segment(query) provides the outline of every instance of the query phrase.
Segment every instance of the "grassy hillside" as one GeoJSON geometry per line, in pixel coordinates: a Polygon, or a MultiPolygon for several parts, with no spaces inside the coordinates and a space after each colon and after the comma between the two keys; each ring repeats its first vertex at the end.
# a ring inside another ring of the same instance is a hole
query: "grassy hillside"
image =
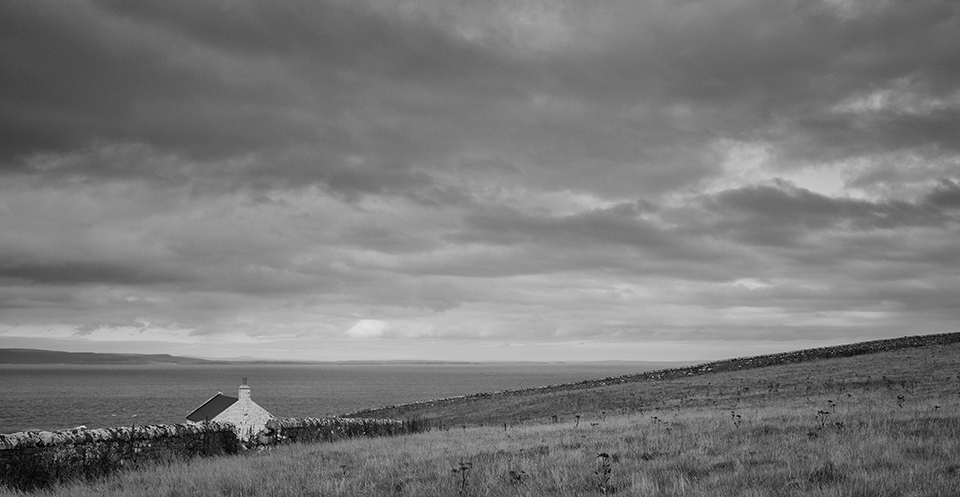
{"type": "Polygon", "coordinates": [[[763,404],[803,405],[808,398],[845,392],[901,389],[905,395],[927,394],[944,381],[956,381],[958,359],[960,355],[960,332],[884,340],[727,360],[681,368],[539,388],[480,394],[366,410],[350,414],[358,417],[407,418],[422,418],[436,424],[459,425],[539,423],[572,418],[579,415],[585,418],[599,418],[603,413],[628,415],[654,410],[703,408],[734,409],[763,404]]]}
{"type": "Polygon", "coordinates": [[[422,434],[382,439],[362,439],[318,445],[291,445],[260,453],[144,468],[106,480],[52,489],[51,496],[190,495],[227,496],[278,495],[301,496],[566,495],[723,496],[956,495],[960,484],[960,344],[953,340],[931,340],[905,348],[885,348],[874,353],[842,357],[829,356],[750,369],[739,368],[639,381],[605,382],[530,393],[473,397],[398,409],[432,418],[444,427],[422,434]]]}

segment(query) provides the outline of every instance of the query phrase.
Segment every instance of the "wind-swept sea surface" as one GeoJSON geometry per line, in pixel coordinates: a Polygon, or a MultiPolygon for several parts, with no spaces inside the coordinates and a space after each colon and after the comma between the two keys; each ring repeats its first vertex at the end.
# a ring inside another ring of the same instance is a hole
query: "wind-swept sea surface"
{"type": "Polygon", "coordinates": [[[248,378],[253,400],[278,417],[315,417],[342,414],[366,408],[475,393],[540,386],[616,376],[663,368],[670,365],[613,362],[609,363],[589,363],[367,364],[228,364],[206,365],[22,365],[0,364],[0,434],[28,430],[55,430],[84,425],[90,428],[116,426],[183,423],[186,415],[218,392],[235,397],[243,377],[248,378]]]}

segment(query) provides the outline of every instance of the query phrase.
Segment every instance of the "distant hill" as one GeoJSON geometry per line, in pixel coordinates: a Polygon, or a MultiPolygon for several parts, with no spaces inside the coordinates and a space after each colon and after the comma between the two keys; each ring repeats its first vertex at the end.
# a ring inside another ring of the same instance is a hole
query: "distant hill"
{"type": "Polygon", "coordinates": [[[114,364],[119,365],[126,364],[130,365],[143,364],[216,364],[221,362],[217,361],[177,356],[166,354],[132,354],[110,353],[75,352],[52,351],[48,350],[13,348],[0,348],[0,364],[114,364]]]}

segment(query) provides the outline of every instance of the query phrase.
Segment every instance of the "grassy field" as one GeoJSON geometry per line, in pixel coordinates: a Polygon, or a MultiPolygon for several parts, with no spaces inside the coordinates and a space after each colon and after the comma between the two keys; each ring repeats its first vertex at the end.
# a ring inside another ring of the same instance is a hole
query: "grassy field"
{"type": "Polygon", "coordinates": [[[511,424],[551,422],[555,417],[564,420],[577,415],[598,417],[602,412],[629,415],[654,410],[709,408],[724,410],[748,408],[752,406],[772,406],[814,408],[816,403],[843,394],[851,398],[865,392],[901,390],[898,394],[913,399],[940,397],[949,394],[942,389],[955,384],[954,398],[960,391],[960,342],[894,349],[860,356],[824,359],[752,369],[717,372],[662,381],[632,381],[621,383],[590,382],[585,389],[579,385],[563,386],[542,393],[532,390],[513,395],[475,396],[434,403],[422,403],[365,411],[361,416],[401,419],[417,417],[454,426],[480,424],[511,424]]]}
{"type": "Polygon", "coordinates": [[[197,460],[129,471],[104,481],[79,483],[50,489],[46,494],[55,496],[188,495],[227,496],[264,495],[316,496],[487,495],[676,495],[707,496],[822,495],[827,496],[960,495],[960,345],[954,344],[882,352],[868,355],[653,382],[632,383],[522,397],[453,403],[426,414],[445,427],[416,435],[312,445],[292,445],[240,456],[197,460]]]}

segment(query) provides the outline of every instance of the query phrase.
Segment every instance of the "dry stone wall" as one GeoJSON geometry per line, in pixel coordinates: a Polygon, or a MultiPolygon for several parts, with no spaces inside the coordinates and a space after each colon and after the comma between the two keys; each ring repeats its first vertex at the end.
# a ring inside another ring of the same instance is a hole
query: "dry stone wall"
{"type": "Polygon", "coordinates": [[[181,424],[59,431],[23,432],[0,436],[0,484],[17,489],[28,490],[77,479],[91,479],[103,477],[123,468],[137,467],[146,462],[182,460],[200,456],[210,456],[236,453],[241,448],[232,424],[211,422],[204,424],[181,424]]]}
{"type": "Polygon", "coordinates": [[[326,442],[355,437],[389,436],[419,431],[422,427],[417,422],[378,419],[332,418],[276,418],[266,422],[266,428],[247,442],[239,439],[233,424],[220,422],[111,428],[87,430],[81,429],[53,432],[23,432],[0,436],[0,485],[23,490],[32,490],[71,480],[100,478],[125,468],[135,468],[146,462],[164,462],[189,459],[194,457],[233,454],[250,449],[259,449],[292,442],[326,442]]]}
{"type": "Polygon", "coordinates": [[[401,434],[422,431],[422,426],[415,421],[403,421],[388,419],[333,418],[276,418],[266,422],[266,428],[255,438],[254,442],[262,446],[267,446],[293,442],[329,442],[347,438],[362,437],[393,436],[401,434]]]}

